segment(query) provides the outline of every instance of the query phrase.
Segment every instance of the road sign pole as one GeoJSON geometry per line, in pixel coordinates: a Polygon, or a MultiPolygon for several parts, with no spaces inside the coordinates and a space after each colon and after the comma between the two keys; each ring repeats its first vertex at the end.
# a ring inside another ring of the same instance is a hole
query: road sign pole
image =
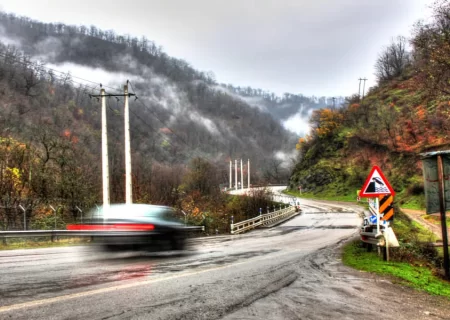
{"type": "Polygon", "coordinates": [[[445,278],[450,279],[449,256],[448,245],[448,241],[446,221],[446,214],[444,188],[444,174],[442,156],[438,154],[437,158],[438,176],[439,198],[439,202],[441,221],[442,233],[443,243],[444,265],[445,278]]]}
{"type": "Polygon", "coordinates": [[[379,200],[377,196],[375,199],[376,210],[377,216],[377,235],[381,234],[380,233],[380,221],[379,204],[379,200]]]}

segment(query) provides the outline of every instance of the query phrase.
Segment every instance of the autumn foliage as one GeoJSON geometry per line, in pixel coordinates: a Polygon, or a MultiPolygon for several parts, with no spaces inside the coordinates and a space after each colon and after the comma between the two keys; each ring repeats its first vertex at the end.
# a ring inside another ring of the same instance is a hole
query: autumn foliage
{"type": "MultiPolygon", "coordinates": [[[[309,137],[299,138],[296,148],[300,153],[301,160],[291,178],[291,188],[299,185],[314,190],[331,183],[336,183],[358,187],[370,166],[377,164],[383,168],[394,181],[394,187],[400,190],[408,185],[410,180],[421,178],[420,154],[425,152],[450,149],[450,0],[435,1],[433,20],[427,23],[417,23],[413,36],[409,39],[411,52],[401,51],[407,61],[401,68],[380,78],[378,85],[370,89],[365,97],[354,96],[349,98],[346,105],[339,109],[323,109],[315,111],[310,118],[311,132],[309,137]]],[[[389,58],[397,44],[393,43],[381,56],[387,64],[395,62],[389,58]]],[[[401,38],[401,49],[405,50],[405,38],[401,38]]]]}

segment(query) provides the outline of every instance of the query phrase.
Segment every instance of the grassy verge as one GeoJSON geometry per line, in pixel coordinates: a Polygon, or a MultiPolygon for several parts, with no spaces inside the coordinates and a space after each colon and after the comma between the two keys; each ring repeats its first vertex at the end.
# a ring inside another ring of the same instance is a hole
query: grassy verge
{"type": "Polygon", "coordinates": [[[437,239],[436,235],[429,230],[421,224],[415,221],[411,220],[401,211],[397,210],[395,216],[392,227],[397,235],[399,241],[405,243],[410,242],[412,238],[420,242],[435,242],[437,239]]]}
{"type": "Polygon", "coordinates": [[[425,202],[424,195],[408,195],[404,192],[402,192],[397,195],[395,200],[402,208],[416,210],[425,210],[425,202]]]}
{"type": "Polygon", "coordinates": [[[360,246],[360,240],[353,242],[346,245],[343,250],[343,263],[356,269],[376,273],[382,275],[388,275],[393,276],[398,279],[399,283],[412,287],[419,290],[425,291],[431,294],[444,296],[450,298],[450,282],[445,281],[434,275],[432,270],[424,266],[401,262],[388,262],[384,261],[374,252],[368,252],[360,246]]]}
{"type": "Polygon", "coordinates": [[[0,250],[5,250],[28,249],[43,248],[50,247],[55,247],[70,246],[84,244],[90,243],[89,242],[88,238],[61,238],[53,242],[49,239],[37,238],[24,238],[22,239],[7,239],[7,245],[3,244],[5,243],[0,242],[0,250]]]}

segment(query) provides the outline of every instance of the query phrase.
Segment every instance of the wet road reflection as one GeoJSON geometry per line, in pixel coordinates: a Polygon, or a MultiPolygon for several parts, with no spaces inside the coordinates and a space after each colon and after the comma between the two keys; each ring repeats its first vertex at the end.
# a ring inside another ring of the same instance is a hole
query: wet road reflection
{"type": "Polygon", "coordinates": [[[228,235],[191,239],[187,250],[151,253],[145,252],[124,252],[114,253],[104,252],[93,246],[64,247],[54,248],[7,251],[0,252],[0,307],[23,302],[107,287],[115,284],[154,279],[190,271],[203,270],[246,261],[259,257],[267,257],[292,250],[308,252],[328,244],[336,243],[336,239],[345,237],[354,232],[361,222],[357,212],[351,213],[349,208],[322,207],[327,213],[314,213],[318,207],[304,204],[304,213],[277,227],[257,230],[241,235],[228,235]]]}

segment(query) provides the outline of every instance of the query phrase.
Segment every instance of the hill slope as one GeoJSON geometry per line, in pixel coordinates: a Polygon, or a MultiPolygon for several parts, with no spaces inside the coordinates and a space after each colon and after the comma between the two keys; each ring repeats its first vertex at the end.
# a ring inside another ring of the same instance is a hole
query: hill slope
{"type": "Polygon", "coordinates": [[[448,80],[450,76],[450,52],[448,44],[450,40],[450,5],[447,0],[437,4],[435,8],[434,20],[427,24],[418,24],[411,40],[413,52],[404,52],[403,40],[399,39],[381,53],[376,65],[378,71],[379,83],[363,100],[357,96],[349,98],[348,105],[340,109],[324,109],[314,112],[310,120],[312,128],[310,135],[299,140],[297,147],[300,151],[301,159],[291,177],[290,185],[293,190],[301,185],[303,190],[330,195],[350,195],[356,198],[356,190],[361,187],[372,165],[380,166],[399,195],[398,202],[418,201],[418,206],[423,205],[423,187],[420,154],[428,151],[450,149],[450,116],[448,112],[450,88],[448,80]]]}
{"type": "MultiPolygon", "coordinates": [[[[14,189],[17,197],[59,198],[80,201],[99,199],[100,183],[100,102],[88,95],[99,93],[100,88],[95,76],[102,76],[107,93],[121,93],[126,80],[130,80],[129,89],[139,98],[130,102],[130,117],[133,170],[137,194],[145,201],[150,193],[148,185],[161,190],[162,179],[170,173],[177,186],[186,164],[195,158],[201,158],[214,164],[222,172],[218,182],[228,182],[228,159],[252,159],[253,182],[267,178],[277,182],[287,180],[286,164],[282,165],[296,138],[268,113],[248,104],[244,99],[218,85],[212,74],[197,71],[185,61],[169,57],[153,42],[145,38],[138,39],[95,28],[68,26],[61,24],[45,24],[22,17],[0,13],[0,108],[1,163],[4,168],[18,168],[17,174],[9,173],[2,195],[6,195],[14,189]],[[68,70],[89,72],[83,79],[56,70],[68,70]],[[13,184],[15,177],[22,183],[30,177],[19,193],[13,184]]],[[[119,201],[123,196],[123,99],[108,98],[109,150],[113,201],[119,201]]],[[[167,185],[169,191],[175,187],[167,185]]]]}

